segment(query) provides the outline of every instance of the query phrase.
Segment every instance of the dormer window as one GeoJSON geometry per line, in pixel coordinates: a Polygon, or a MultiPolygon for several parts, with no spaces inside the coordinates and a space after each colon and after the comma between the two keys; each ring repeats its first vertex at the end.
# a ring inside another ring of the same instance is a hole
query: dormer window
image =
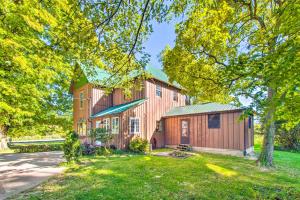
{"type": "Polygon", "coordinates": [[[156,96],[162,97],[162,90],[161,85],[157,84],[156,85],[156,96]]]}
{"type": "Polygon", "coordinates": [[[80,109],[84,108],[83,107],[84,95],[84,94],[82,91],[79,96],[80,96],[80,109]]]}
{"type": "Polygon", "coordinates": [[[173,91],[173,101],[178,101],[178,95],[177,91],[173,91]]]}

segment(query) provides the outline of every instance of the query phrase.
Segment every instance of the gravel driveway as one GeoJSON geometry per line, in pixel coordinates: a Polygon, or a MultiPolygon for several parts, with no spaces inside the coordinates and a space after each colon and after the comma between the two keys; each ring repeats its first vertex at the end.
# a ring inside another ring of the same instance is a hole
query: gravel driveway
{"type": "Polygon", "coordinates": [[[0,154],[0,200],[5,199],[11,196],[38,185],[50,177],[63,171],[64,168],[58,166],[59,163],[63,161],[63,153],[58,151],[52,152],[29,153],[11,154],[0,154]]]}

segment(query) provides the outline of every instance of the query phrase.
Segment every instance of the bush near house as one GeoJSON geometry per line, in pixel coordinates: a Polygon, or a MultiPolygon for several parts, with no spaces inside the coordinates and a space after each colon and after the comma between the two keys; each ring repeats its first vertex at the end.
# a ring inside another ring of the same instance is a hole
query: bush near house
{"type": "Polygon", "coordinates": [[[79,140],[79,136],[76,132],[72,131],[67,135],[67,136],[64,143],[63,147],[64,153],[64,157],[66,158],[67,162],[73,161],[77,162],[79,161],[79,157],[81,154],[81,145],[79,140]]]}
{"type": "Polygon", "coordinates": [[[136,153],[142,153],[146,152],[149,148],[148,141],[139,137],[135,138],[130,141],[129,147],[129,150],[136,153]]]}

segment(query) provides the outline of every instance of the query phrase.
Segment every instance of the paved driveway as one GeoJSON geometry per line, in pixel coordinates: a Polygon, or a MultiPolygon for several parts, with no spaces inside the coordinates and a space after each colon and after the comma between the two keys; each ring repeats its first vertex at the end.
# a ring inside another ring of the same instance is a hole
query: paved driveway
{"type": "Polygon", "coordinates": [[[63,167],[58,167],[58,164],[63,161],[63,153],[56,151],[54,152],[28,153],[14,154],[0,154],[0,200],[4,199],[35,186],[46,180],[50,177],[63,171],[63,167]]]}

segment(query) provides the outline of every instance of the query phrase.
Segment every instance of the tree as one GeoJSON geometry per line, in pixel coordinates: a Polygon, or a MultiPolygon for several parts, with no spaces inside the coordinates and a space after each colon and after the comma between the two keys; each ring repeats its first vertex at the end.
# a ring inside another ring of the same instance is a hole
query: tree
{"type": "Polygon", "coordinates": [[[269,1],[265,0],[257,1],[236,0],[234,1],[175,1],[172,7],[174,12],[177,16],[183,12],[187,15],[184,20],[176,26],[176,45],[172,48],[166,48],[162,58],[165,70],[170,77],[178,82],[189,91],[206,99],[214,99],[229,95],[237,98],[243,96],[254,99],[249,108],[255,108],[263,122],[264,138],[262,150],[258,162],[263,166],[273,166],[274,137],[275,129],[275,120],[279,118],[286,118],[291,125],[299,123],[300,115],[290,116],[291,112],[295,114],[299,113],[299,87],[300,83],[299,62],[299,33],[300,27],[299,8],[300,0],[281,0],[269,1]],[[290,110],[286,113],[278,112],[281,110],[290,110]]]}
{"type": "Polygon", "coordinates": [[[109,1],[104,0],[92,1],[85,0],[81,1],[55,0],[40,1],[36,0],[20,0],[14,1],[0,0],[0,58],[0,132],[1,144],[5,144],[6,135],[17,129],[38,125],[51,126],[64,121],[69,122],[70,117],[63,117],[70,113],[71,99],[68,95],[68,89],[72,78],[76,78],[73,73],[75,64],[87,66],[91,74],[95,66],[109,71],[112,75],[101,84],[110,89],[117,87],[130,89],[134,84],[134,79],[128,75],[133,71],[140,72],[149,57],[143,51],[142,42],[151,31],[151,20],[165,13],[162,1],[157,0],[109,1]]]}

